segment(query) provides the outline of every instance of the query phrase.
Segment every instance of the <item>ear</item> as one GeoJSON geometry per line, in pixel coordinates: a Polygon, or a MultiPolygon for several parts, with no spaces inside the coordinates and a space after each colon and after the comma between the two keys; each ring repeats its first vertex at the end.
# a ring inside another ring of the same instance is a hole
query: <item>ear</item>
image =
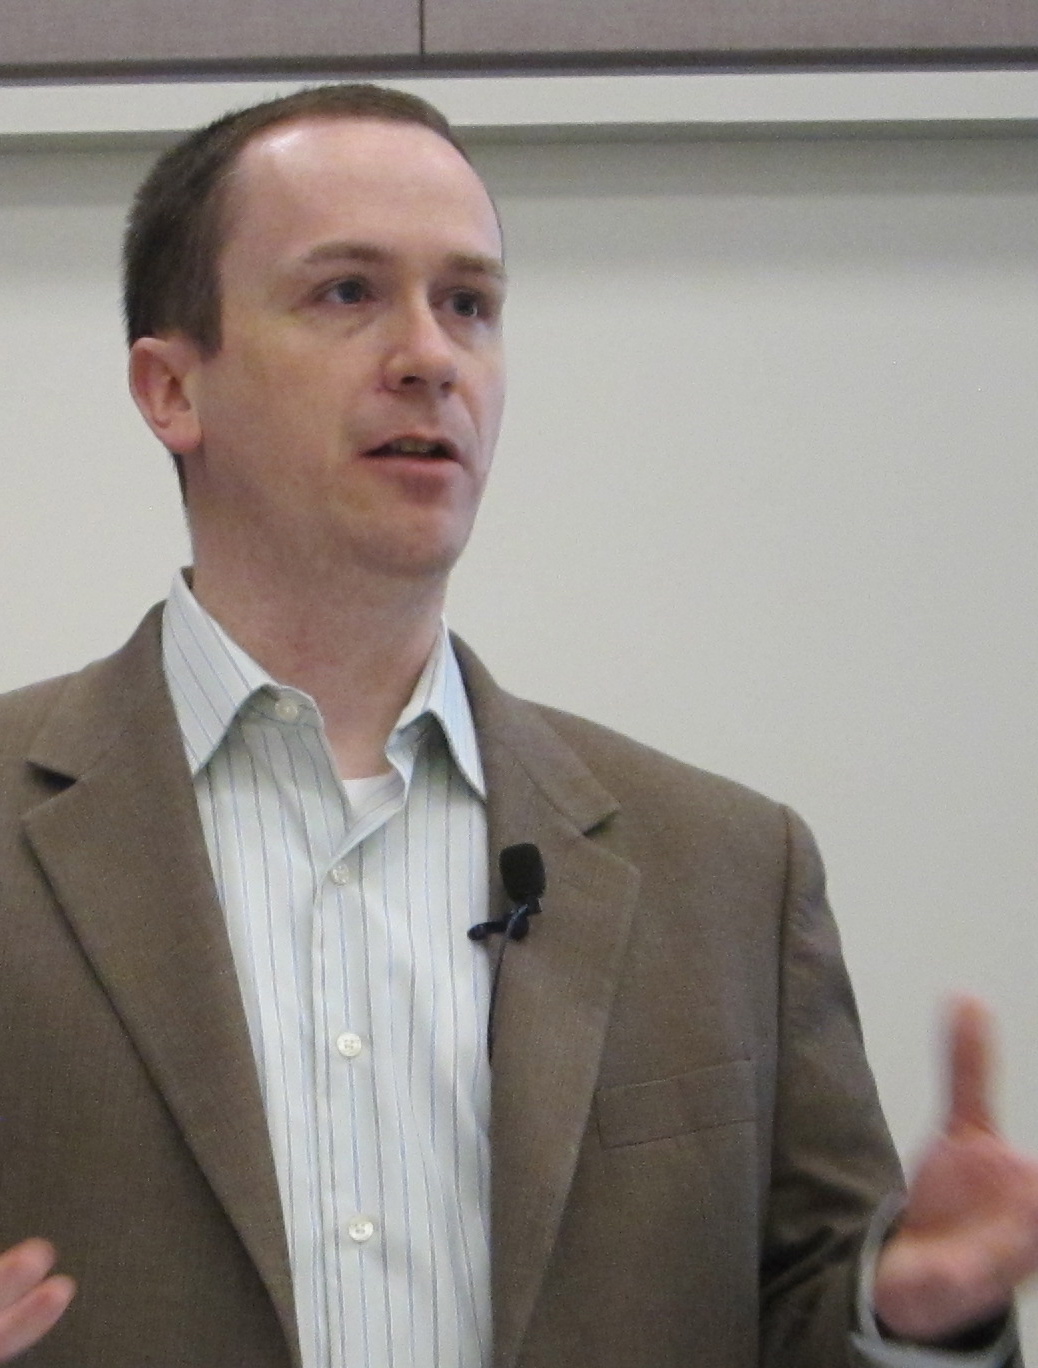
{"type": "Polygon", "coordinates": [[[190,456],[200,447],[202,439],[201,424],[194,397],[194,378],[202,359],[198,345],[179,333],[164,337],[141,337],[133,344],[129,356],[129,384],[132,395],[144,419],[159,441],[171,452],[182,457],[190,456]]]}

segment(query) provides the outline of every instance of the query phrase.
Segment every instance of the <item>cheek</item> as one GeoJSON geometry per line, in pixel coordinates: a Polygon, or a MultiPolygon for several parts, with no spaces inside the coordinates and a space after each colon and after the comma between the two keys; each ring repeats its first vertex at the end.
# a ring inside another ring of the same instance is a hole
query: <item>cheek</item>
{"type": "Polygon", "coordinates": [[[276,438],[304,444],[327,427],[341,389],[317,359],[298,358],[290,353],[274,356],[260,354],[246,358],[239,371],[225,407],[230,419],[246,424],[266,445],[276,438]]]}
{"type": "Polygon", "coordinates": [[[291,467],[284,460],[286,451],[296,452],[300,457],[322,444],[322,412],[315,403],[312,389],[305,387],[308,382],[285,371],[247,368],[225,378],[227,382],[209,393],[200,414],[204,442],[211,458],[218,458],[244,480],[265,478],[262,472],[274,466],[282,467],[284,476],[291,467]]]}
{"type": "Polygon", "coordinates": [[[488,367],[481,379],[479,390],[478,415],[479,424],[484,436],[491,445],[496,439],[500,426],[503,412],[505,396],[505,385],[503,365],[499,359],[494,365],[488,367]]]}

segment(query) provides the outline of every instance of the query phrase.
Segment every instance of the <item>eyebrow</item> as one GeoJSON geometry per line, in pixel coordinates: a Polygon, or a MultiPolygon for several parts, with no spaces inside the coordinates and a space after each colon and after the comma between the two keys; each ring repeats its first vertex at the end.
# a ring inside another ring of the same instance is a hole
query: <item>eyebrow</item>
{"type": "MultiPolygon", "coordinates": [[[[335,241],[318,245],[301,258],[304,265],[320,265],[339,262],[384,265],[392,261],[393,253],[376,245],[360,242],[335,241]]],[[[466,273],[488,276],[503,283],[507,277],[503,264],[495,258],[484,254],[451,252],[447,255],[445,263],[449,269],[466,273]]]]}

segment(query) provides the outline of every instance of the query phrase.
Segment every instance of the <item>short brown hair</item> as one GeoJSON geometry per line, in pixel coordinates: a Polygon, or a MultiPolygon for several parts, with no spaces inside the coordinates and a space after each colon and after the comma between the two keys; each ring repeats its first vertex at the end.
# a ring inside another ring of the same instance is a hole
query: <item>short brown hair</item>
{"type": "Polygon", "coordinates": [[[140,337],[182,332],[211,356],[221,345],[221,307],[218,266],[227,228],[227,187],[240,152],[258,134],[277,125],[308,118],[347,118],[418,124],[438,133],[468,159],[445,118],[435,107],[414,95],[369,84],[337,84],[314,87],[227,114],[176,143],[159,158],[136,194],[124,238],[123,269],[125,325],[130,346],[140,337]]]}

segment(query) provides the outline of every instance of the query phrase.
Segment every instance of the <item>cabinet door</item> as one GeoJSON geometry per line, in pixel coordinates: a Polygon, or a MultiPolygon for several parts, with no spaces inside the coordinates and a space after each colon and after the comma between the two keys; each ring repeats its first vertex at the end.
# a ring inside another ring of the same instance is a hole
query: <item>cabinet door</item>
{"type": "Polygon", "coordinates": [[[1003,53],[1025,55],[1038,53],[1038,6],[1034,0],[424,0],[426,53],[441,55],[501,54],[504,58],[628,54],[634,59],[665,55],[688,60],[767,60],[782,56],[881,53],[908,58],[928,54],[1003,53]]]}
{"type": "Polygon", "coordinates": [[[245,0],[0,0],[0,72],[7,74],[105,72],[130,75],[195,70],[277,71],[279,65],[323,64],[338,58],[417,55],[420,47],[419,0],[245,0]]]}

